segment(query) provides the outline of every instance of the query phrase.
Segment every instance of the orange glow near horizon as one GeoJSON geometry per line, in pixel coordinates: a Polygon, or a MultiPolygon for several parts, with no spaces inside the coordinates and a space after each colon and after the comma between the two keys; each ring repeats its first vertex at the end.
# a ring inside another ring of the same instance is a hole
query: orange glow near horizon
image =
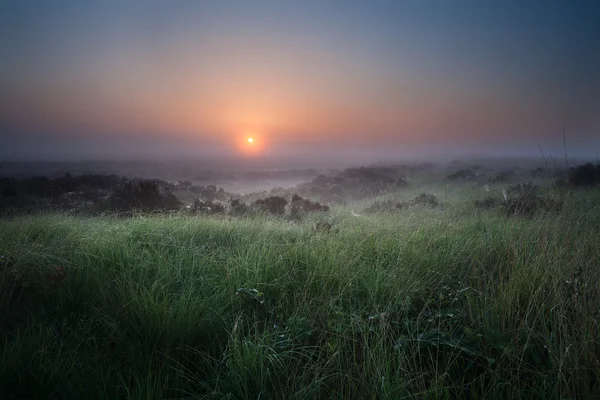
{"type": "Polygon", "coordinates": [[[167,2],[140,2],[134,6],[123,2],[54,2],[51,10],[33,2],[0,8],[0,42],[4,45],[0,73],[0,101],[0,156],[44,151],[45,146],[54,143],[56,148],[75,155],[81,148],[109,154],[118,141],[133,151],[163,146],[191,151],[196,147],[239,157],[265,158],[269,155],[351,148],[361,150],[404,150],[410,146],[471,148],[509,142],[523,144],[555,142],[562,148],[561,126],[565,123],[569,138],[585,141],[595,150],[600,123],[597,38],[600,32],[597,17],[600,7],[562,5],[555,7],[493,7],[470,4],[462,9],[421,2],[409,6],[395,2],[357,2],[341,9],[324,2],[297,2],[189,2],[188,7],[174,7],[167,2]],[[96,150],[95,141],[107,144],[96,150]]]}
{"type": "Polygon", "coordinates": [[[247,134],[239,135],[236,141],[236,147],[239,153],[244,156],[255,157],[264,154],[265,150],[265,145],[264,138],[261,137],[252,132],[252,134],[247,134]]]}
{"type": "Polygon", "coordinates": [[[372,74],[359,67],[350,55],[343,53],[336,57],[330,52],[321,51],[318,45],[304,46],[290,58],[277,56],[266,50],[250,54],[243,53],[238,46],[225,42],[210,63],[183,57],[166,65],[147,63],[133,79],[126,68],[120,76],[102,72],[113,70],[110,60],[98,60],[98,75],[83,75],[77,85],[71,84],[72,76],[64,72],[55,72],[50,83],[27,79],[9,83],[8,92],[15,93],[11,101],[0,104],[0,121],[30,131],[75,132],[79,135],[92,137],[107,132],[118,132],[123,135],[153,135],[226,147],[243,156],[262,156],[268,150],[299,146],[338,146],[344,144],[367,146],[386,146],[411,143],[437,143],[446,138],[471,142],[479,137],[486,141],[485,133],[529,131],[531,135],[551,130],[553,121],[545,104],[538,105],[528,96],[522,95],[515,99],[507,94],[490,97],[468,87],[453,88],[446,83],[432,79],[422,80],[417,73],[406,87],[396,75],[386,80],[384,73],[372,74]],[[165,75],[170,79],[156,79],[165,75]]]}

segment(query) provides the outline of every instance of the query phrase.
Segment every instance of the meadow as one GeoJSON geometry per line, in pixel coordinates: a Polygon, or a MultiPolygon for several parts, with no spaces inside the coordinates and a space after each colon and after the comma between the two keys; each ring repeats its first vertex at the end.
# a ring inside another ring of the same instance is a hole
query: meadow
{"type": "Polygon", "coordinates": [[[554,187],[549,179],[538,180],[542,191],[564,202],[560,212],[509,216],[501,206],[476,207],[476,201],[492,195],[501,200],[502,189],[516,182],[494,185],[489,193],[467,182],[442,183],[425,171],[410,181],[406,188],[376,196],[330,204],[330,211],[309,214],[299,219],[267,214],[229,215],[191,215],[181,212],[121,217],[38,213],[0,218],[0,398],[7,399],[450,399],[600,399],[600,188],[572,189],[554,187]],[[435,193],[438,204],[410,202],[421,193],[435,193]]]}

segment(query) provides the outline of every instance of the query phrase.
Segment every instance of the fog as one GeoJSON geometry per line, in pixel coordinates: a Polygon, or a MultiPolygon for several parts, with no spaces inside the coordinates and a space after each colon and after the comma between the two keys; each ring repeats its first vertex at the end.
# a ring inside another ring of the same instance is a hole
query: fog
{"type": "MultiPolygon", "coordinates": [[[[384,145],[376,143],[346,143],[319,145],[265,145],[264,150],[257,154],[244,154],[233,148],[211,143],[206,144],[199,141],[139,136],[130,138],[106,135],[95,138],[64,138],[42,135],[24,135],[17,137],[6,135],[0,138],[0,161],[55,162],[192,162],[196,165],[208,168],[250,169],[255,168],[326,168],[382,162],[415,161],[413,160],[446,161],[457,158],[540,157],[542,153],[550,157],[564,157],[565,151],[562,134],[558,132],[541,140],[524,140],[516,142],[489,139],[486,143],[470,143],[450,140],[439,140],[429,144],[409,143],[403,144],[401,140],[384,145]]],[[[566,150],[569,157],[590,160],[595,159],[600,148],[600,130],[597,136],[576,136],[566,135],[566,150]]]]}

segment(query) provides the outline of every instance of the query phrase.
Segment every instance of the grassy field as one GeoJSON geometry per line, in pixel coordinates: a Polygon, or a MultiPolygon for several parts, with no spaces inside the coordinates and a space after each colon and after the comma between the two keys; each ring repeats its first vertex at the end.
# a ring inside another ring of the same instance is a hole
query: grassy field
{"type": "MultiPolygon", "coordinates": [[[[551,399],[600,398],[600,193],[599,189],[559,193],[566,201],[563,212],[529,219],[505,217],[500,210],[477,211],[473,200],[484,197],[483,190],[454,184],[444,196],[444,186],[427,188],[437,191],[440,207],[414,207],[369,215],[363,210],[376,199],[335,207],[327,214],[310,216],[300,221],[266,216],[238,217],[141,216],[127,219],[43,215],[0,219],[0,398],[117,399],[205,398],[210,399],[551,399]],[[321,219],[331,223],[331,229],[315,229],[321,219]]],[[[391,197],[407,201],[418,192],[407,191],[391,197]]]]}

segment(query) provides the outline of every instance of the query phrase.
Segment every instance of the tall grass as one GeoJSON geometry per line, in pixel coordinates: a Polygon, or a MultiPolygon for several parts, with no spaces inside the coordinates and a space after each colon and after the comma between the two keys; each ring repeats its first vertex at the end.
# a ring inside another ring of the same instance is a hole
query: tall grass
{"type": "Polygon", "coordinates": [[[227,218],[174,216],[121,219],[41,215],[0,221],[0,357],[0,398],[114,398],[343,399],[600,398],[600,245],[600,192],[568,194],[563,214],[526,220],[505,218],[501,213],[474,210],[471,191],[441,199],[443,206],[431,209],[418,207],[370,215],[350,213],[368,203],[334,208],[328,218],[333,228],[327,232],[313,229],[319,216],[294,222],[274,217],[227,218]]]}

